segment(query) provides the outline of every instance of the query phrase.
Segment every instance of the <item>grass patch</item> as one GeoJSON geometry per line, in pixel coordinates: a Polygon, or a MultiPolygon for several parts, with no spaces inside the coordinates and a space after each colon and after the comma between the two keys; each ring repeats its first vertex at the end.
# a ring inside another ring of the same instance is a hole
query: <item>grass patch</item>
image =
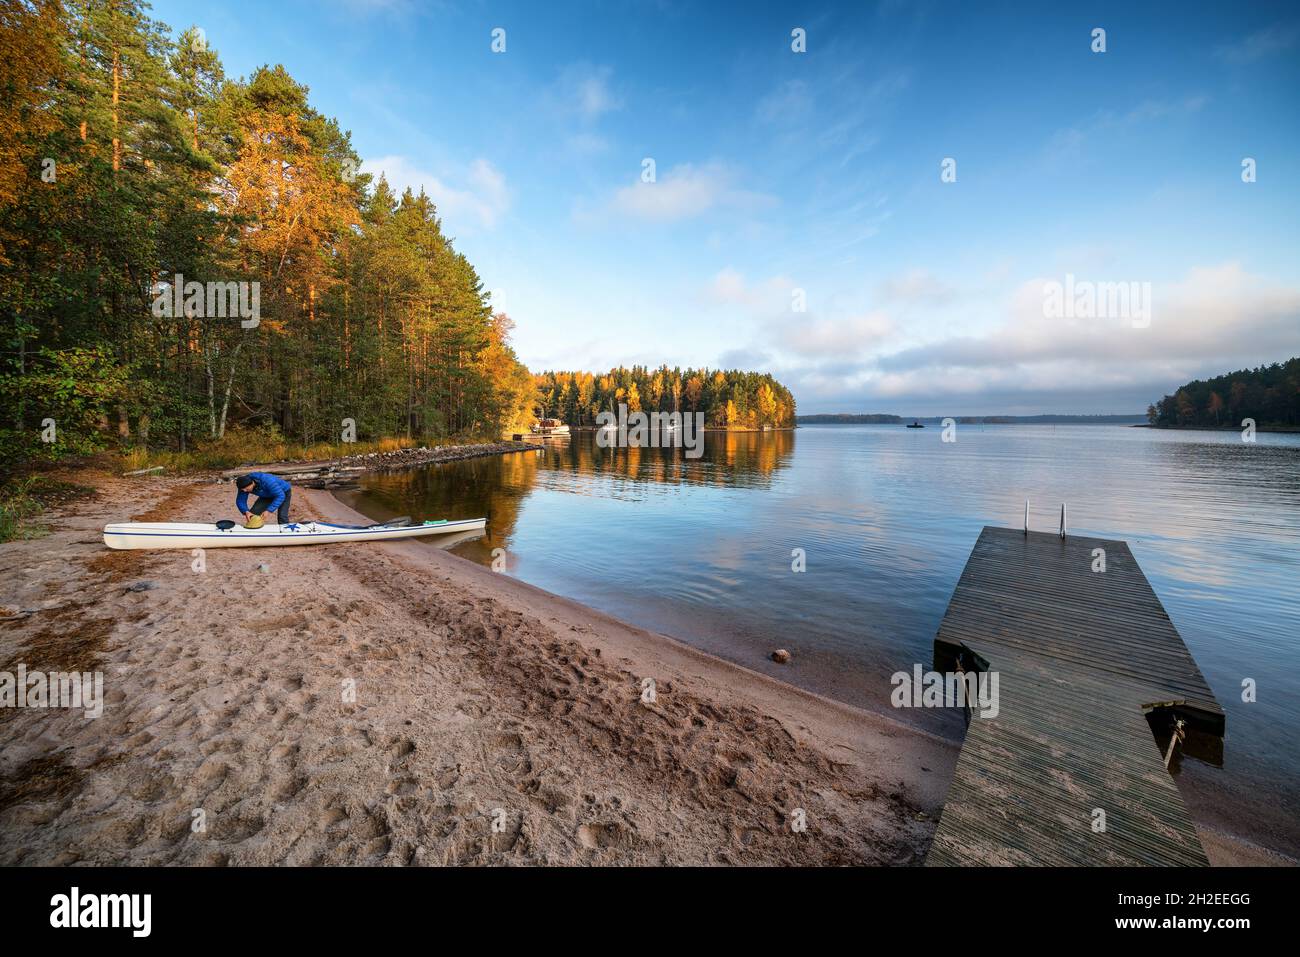
{"type": "Polygon", "coordinates": [[[39,538],[48,533],[48,528],[32,520],[46,509],[64,504],[95,493],[94,489],[37,475],[13,479],[0,488],[0,543],[21,539],[39,538]]]}

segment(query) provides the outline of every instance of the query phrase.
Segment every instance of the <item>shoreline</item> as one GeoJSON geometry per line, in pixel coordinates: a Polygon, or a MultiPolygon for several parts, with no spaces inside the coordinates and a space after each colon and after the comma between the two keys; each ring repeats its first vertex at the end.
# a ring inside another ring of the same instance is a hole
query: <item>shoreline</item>
{"type": "MultiPolygon", "coordinates": [[[[263,471],[296,480],[307,478],[340,477],[342,473],[383,472],[490,456],[511,454],[535,450],[536,446],[514,441],[502,441],[493,443],[477,443],[440,446],[407,447],[381,452],[362,453],[321,460],[305,460],[247,464],[238,467],[219,470],[216,476],[220,480],[228,480],[246,472],[263,471]]],[[[141,471],[124,475],[145,474],[141,471]]]]}
{"type": "MultiPolygon", "coordinates": [[[[924,859],[956,757],[956,746],[904,725],[794,688],[499,574],[420,541],[340,546],[208,550],[202,574],[188,551],[109,552],[98,532],[131,501],[141,521],[226,514],[232,508],[228,487],[198,480],[80,474],[99,494],[45,517],[51,535],[0,547],[0,604],[33,610],[0,638],[0,658],[50,670],[80,665],[104,672],[105,711],[99,720],[63,710],[5,709],[0,721],[0,864],[44,864],[917,864],[924,859]],[[190,830],[193,811],[204,811],[206,833],[190,830]],[[356,700],[345,701],[339,683],[351,680],[356,700]],[[646,678],[654,681],[654,702],[643,702],[646,678]],[[789,827],[796,812],[808,823],[805,832],[789,827]]],[[[345,521],[358,515],[332,496],[306,488],[294,502],[296,516],[345,521]]]]}
{"type": "MultiPolygon", "coordinates": [[[[520,596],[537,595],[577,610],[579,614],[608,621],[619,627],[646,637],[649,641],[665,643],[685,655],[707,661],[713,666],[729,670],[749,681],[766,683],[776,689],[778,695],[805,696],[822,704],[894,723],[907,734],[917,734],[953,749],[953,764],[964,740],[964,734],[954,739],[891,716],[885,712],[856,707],[840,700],[751,669],[729,659],[697,649],[680,639],[643,629],[603,612],[506,575],[494,573],[478,564],[437,550],[423,542],[414,540],[406,544],[416,548],[434,549],[456,569],[467,565],[477,573],[470,576],[485,582],[507,583],[504,588],[516,590],[520,596]]],[[[1300,863],[1286,854],[1237,831],[1232,813],[1223,813],[1213,800],[1216,792],[1197,787],[1185,774],[1175,777],[1212,866],[1296,866],[1300,863]]],[[[351,523],[375,521],[334,496],[329,496],[340,508],[333,520],[351,523]]],[[[938,800],[940,811],[953,773],[950,766],[946,771],[938,800]]]]}
{"type": "MultiPolygon", "coordinates": [[[[1156,431],[1176,431],[1180,432],[1189,431],[1225,432],[1241,433],[1242,427],[1233,425],[1211,426],[1182,426],[1154,425],[1147,423],[1135,423],[1129,427],[1149,429],[1156,431]]],[[[1256,426],[1255,433],[1287,434],[1300,434],[1300,427],[1280,426],[1256,426]]]]}
{"type": "MultiPolygon", "coordinates": [[[[106,690],[105,716],[94,721],[67,711],[0,710],[0,864],[644,864],[905,865],[922,863],[948,791],[960,744],[761,674],[453,555],[431,539],[361,545],[209,550],[201,574],[188,551],[110,552],[101,545],[102,523],[122,518],[122,502],[136,502],[138,521],[228,513],[229,489],[208,480],[80,474],[98,493],[45,516],[50,536],[0,545],[0,605],[31,610],[0,637],[0,667],[101,670],[106,690]],[[205,835],[189,829],[195,809],[210,822],[205,835]],[[797,811],[807,816],[807,832],[788,826],[797,811]],[[339,691],[348,680],[356,690],[351,703],[339,691]],[[646,679],[653,681],[655,701],[644,702],[646,679]]],[[[1197,826],[1213,864],[1286,864],[1294,862],[1215,827],[1197,826]]],[[[294,503],[297,517],[356,523],[366,518],[327,492],[304,488],[294,503]]]]}

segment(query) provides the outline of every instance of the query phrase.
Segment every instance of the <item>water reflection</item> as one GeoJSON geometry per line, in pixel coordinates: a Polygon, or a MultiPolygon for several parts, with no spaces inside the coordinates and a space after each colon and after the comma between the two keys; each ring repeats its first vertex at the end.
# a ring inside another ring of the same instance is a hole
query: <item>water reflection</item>
{"type": "Polygon", "coordinates": [[[794,455],[795,431],[762,433],[708,433],[701,457],[692,459],[678,448],[600,448],[591,432],[578,432],[569,440],[542,444],[534,451],[468,460],[437,467],[371,476],[365,480],[363,491],[342,496],[376,521],[407,513],[415,519],[488,517],[487,533],[456,552],[488,564],[493,548],[510,548],[525,501],[537,491],[602,497],[636,503],[686,485],[736,489],[770,487],[773,475],[794,455]]]}
{"type": "MultiPolygon", "coordinates": [[[[1101,426],[967,426],[947,445],[936,430],[829,426],[766,434],[707,434],[703,458],[687,460],[679,449],[599,449],[589,432],[537,451],[366,478],[353,503],[376,519],[407,513],[418,519],[488,516],[487,535],[454,546],[455,553],[487,565],[495,548],[506,549],[508,573],[745,665],[862,707],[888,709],[889,675],[930,659],[933,637],[972,546],[984,524],[1019,526],[1029,498],[1033,528],[1056,529],[1061,502],[1069,503],[1070,527],[1077,534],[1126,539],[1229,715],[1225,770],[1205,792],[1261,817],[1299,816],[1300,763],[1292,743],[1300,732],[1300,673],[1290,666],[1300,643],[1300,436],[1262,435],[1248,446],[1234,433],[1175,433],[1101,426]],[[1262,687],[1258,703],[1243,703],[1239,687],[1248,676],[1262,687]],[[777,646],[795,653],[786,667],[766,660],[777,646]],[[792,573],[792,549],[806,552],[807,572],[792,573]]],[[[952,715],[913,710],[901,717],[942,733],[958,734],[962,725],[952,715]]],[[[1183,777],[1206,773],[1184,765],[1183,777]]]]}

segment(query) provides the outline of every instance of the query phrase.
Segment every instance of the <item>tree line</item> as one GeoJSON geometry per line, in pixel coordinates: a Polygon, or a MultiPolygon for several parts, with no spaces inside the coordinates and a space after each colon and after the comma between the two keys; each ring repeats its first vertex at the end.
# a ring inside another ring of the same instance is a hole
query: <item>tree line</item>
{"type": "Polygon", "coordinates": [[[1147,413],[1150,424],[1159,427],[1197,427],[1240,426],[1243,419],[1250,418],[1260,427],[1300,427],[1300,356],[1283,362],[1224,374],[1210,379],[1189,382],[1149,407],[1147,413]]]}
{"type": "Polygon", "coordinates": [[[428,440],[499,433],[522,424],[534,412],[534,380],[510,347],[511,321],[493,311],[476,271],[444,233],[434,204],[425,193],[396,195],[387,183],[362,173],[348,133],[310,104],[308,89],[281,66],[264,66],[246,78],[230,79],[200,29],[174,35],[137,0],[7,0],[0,10],[0,401],[0,466],[91,451],[110,442],[177,450],[220,438],[235,424],[261,427],[303,444],[339,439],[346,418],[360,437],[403,436],[428,440]]]}
{"type": "Polygon", "coordinates": [[[604,374],[576,371],[549,371],[536,376],[540,415],[561,419],[572,426],[594,426],[599,412],[617,413],[620,404],[626,404],[628,411],[704,413],[706,428],[748,429],[793,427],[795,418],[795,401],[790,391],[768,374],[731,370],[630,367],[616,367],[604,374]]]}
{"type": "Polygon", "coordinates": [[[892,414],[840,413],[820,413],[814,414],[800,415],[796,417],[797,424],[901,424],[904,420],[900,416],[892,414]]]}

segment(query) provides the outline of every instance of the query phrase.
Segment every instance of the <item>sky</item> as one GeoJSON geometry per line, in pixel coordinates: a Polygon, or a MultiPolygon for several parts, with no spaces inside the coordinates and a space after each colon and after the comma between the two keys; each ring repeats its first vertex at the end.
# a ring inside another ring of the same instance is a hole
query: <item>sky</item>
{"type": "Polygon", "coordinates": [[[365,170],[432,195],[448,233],[513,320],[518,355],[533,371],[668,364],[769,370],[794,391],[800,411],[917,414],[1137,413],[1187,380],[1300,355],[1300,12],[1296,3],[880,3],[444,2],[413,0],[155,0],[152,14],[175,30],[199,25],[233,77],[279,62],[310,89],[313,106],[348,129],[365,170]],[[1088,294],[1101,289],[1101,309],[1087,310],[1088,294]]]}

